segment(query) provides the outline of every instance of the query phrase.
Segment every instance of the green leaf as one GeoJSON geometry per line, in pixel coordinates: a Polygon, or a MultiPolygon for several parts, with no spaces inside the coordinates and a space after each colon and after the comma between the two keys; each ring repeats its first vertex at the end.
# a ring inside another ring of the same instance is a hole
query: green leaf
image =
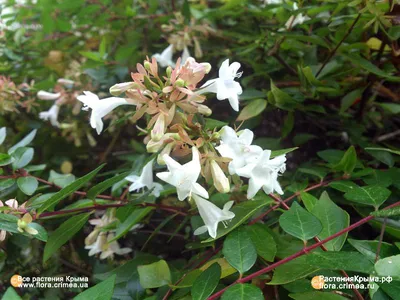
{"type": "Polygon", "coordinates": [[[298,104],[290,95],[276,87],[271,79],[271,92],[273,96],[273,104],[277,107],[285,110],[292,111],[298,106],[298,104]]]}
{"type": "Polygon", "coordinates": [[[400,216],[400,207],[392,207],[394,208],[387,209],[371,212],[371,216],[372,215],[376,217],[385,217],[400,216]]]}
{"type": "Polygon", "coordinates": [[[329,186],[333,188],[342,192],[349,192],[356,188],[358,188],[358,185],[351,181],[345,180],[341,180],[339,181],[334,181],[330,183],[329,182],[329,186]]]}
{"type": "MultiPolygon", "coordinates": [[[[336,233],[350,225],[350,217],[348,213],[336,205],[330,198],[327,192],[324,191],[319,199],[311,211],[313,215],[317,217],[320,221],[322,225],[322,230],[317,236],[322,240],[336,233]]],[[[347,237],[347,233],[346,233],[324,244],[326,248],[330,251],[340,251],[343,246],[345,242],[347,237]]]]}
{"type": "Polygon", "coordinates": [[[373,272],[373,264],[363,255],[357,252],[337,252],[329,251],[327,252],[313,252],[306,256],[306,261],[312,266],[317,267],[321,269],[334,270],[345,270],[370,274],[373,272]]]}
{"type": "Polygon", "coordinates": [[[390,276],[394,279],[396,280],[400,280],[400,255],[395,255],[378,260],[375,264],[375,270],[379,276],[390,276]]]}
{"type": "Polygon", "coordinates": [[[217,236],[215,239],[211,238],[201,242],[205,243],[213,241],[220,238],[225,235],[232,231],[243,223],[263,207],[269,204],[274,202],[271,198],[270,202],[263,200],[258,200],[248,201],[242,202],[234,206],[231,210],[235,215],[231,222],[226,227],[222,226],[218,227],[217,236]]]}
{"type": "Polygon", "coordinates": [[[36,178],[32,177],[21,177],[17,179],[17,182],[18,186],[24,194],[28,195],[32,195],[36,190],[38,187],[38,182],[36,178]]]}
{"type": "Polygon", "coordinates": [[[305,292],[301,293],[289,294],[289,297],[296,300],[343,300],[347,300],[348,298],[335,294],[331,292],[326,292],[315,291],[311,292],[305,292]]]}
{"type": "Polygon", "coordinates": [[[255,247],[257,254],[267,261],[273,262],[277,251],[276,245],[275,241],[267,229],[266,225],[260,224],[252,224],[254,225],[244,227],[248,233],[255,247]]]}
{"type": "Polygon", "coordinates": [[[345,193],[344,197],[348,200],[358,203],[373,206],[377,208],[381,205],[387,200],[391,193],[391,191],[381,186],[376,185],[372,186],[358,187],[346,193],[345,193]]]}
{"type": "Polygon", "coordinates": [[[354,104],[356,100],[360,98],[363,92],[363,89],[357,89],[352,91],[343,97],[341,101],[340,113],[344,113],[346,111],[354,104]]]}
{"type": "Polygon", "coordinates": [[[252,242],[251,238],[247,234],[244,228],[239,228],[228,235],[223,244],[222,252],[229,264],[239,271],[242,274],[247,271],[253,266],[257,259],[257,253],[255,247],[252,242]]]}
{"type": "Polygon", "coordinates": [[[348,54],[346,55],[345,55],[351,62],[367,71],[377,75],[381,77],[385,78],[390,81],[400,82],[400,77],[390,75],[380,69],[372,63],[358,55],[352,54],[348,54]]]}
{"type": "Polygon", "coordinates": [[[20,147],[19,148],[15,150],[12,154],[12,156],[14,160],[12,164],[14,170],[25,167],[32,160],[34,153],[34,148],[20,147]]]}
{"type": "Polygon", "coordinates": [[[194,283],[199,276],[203,272],[199,269],[194,269],[185,275],[185,277],[176,285],[171,285],[171,287],[178,289],[183,288],[192,287],[194,283]]]}
{"type": "Polygon", "coordinates": [[[389,113],[394,114],[399,114],[400,112],[400,104],[392,103],[379,103],[379,107],[380,105],[383,109],[389,113]]]}
{"type": "Polygon", "coordinates": [[[78,179],[50,197],[50,198],[46,200],[38,210],[38,214],[39,214],[46,210],[50,207],[55,205],[60,201],[74,192],[80,188],[86,183],[92,179],[104,166],[104,164],[82,177],[78,179]]]}
{"type": "Polygon", "coordinates": [[[76,234],[86,223],[91,213],[87,213],[85,214],[77,215],[70,218],[58,227],[55,231],[51,233],[47,243],[44,249],[43,259],[43,263],[47,261],[56,251],[76,234]]]}
{"type": "Polygon", "coordinates": [[[217,286],[221,276],[221,268],[218,263],[214,263],[202,273],[197,278],[193,284],[191,290],[192,300],[206,300],[210,296],[217,286]]]}
{"type": "Polygon", "coordinates": [[[154,209],[154,207],[144,207],[146,208],[142,208],[136,209],[126,218],[124,222],[117,226],[115,237],[110,241],[110,242],[118,239],[125,235],[134,225],[138,223],[154,209]]]}
{"type": "Polygon", "coordinates": [[[216,129],[221,128],[229,123],[218,120],[217,120],[210,118],[205,118],[205,129],[213,130],[216,129]]]}
{"type": "Polygon", "coordinates": [[[239,115],[236,120],[237,121],[244,121],[254,117],[262,113],[265,109],[267,105],[267,101],[263,99],[256,99],[249,101],[249,102],[241,111],[239,115]]]}
{"type": "Polygon", "coordinates": [[[14,289],[13,287],[8,287],[2,298],[2,300],[22,300],[22,299],[17,293],[14,289]]]}
{"type": "Polygon", "coordinates": [[[271,158],[272,158],[282,155],[286,154],[298,149],[298,147],[294,147],[292,148],[283,149],[279,150],[275,150],[271,152],[271,158]]]}
{"type": "Polygon", "coordinates": [[[236,284],[226,290],[223,295],[222,294],[221,300],[263,300],[264,298],[263,294],[259,288],[251,284],[236,284]]]}
{"type": "Polygon", "coordinates": [[[300,197],[306,208],[310,213],[317,202],[318,200],[318,199],[312,195],[306,192],[301,192],[300,195],[300,197]]]}
{"type": "Polygon", "coordinates": [[[37,130],[36,129],[32,131],[19,142],[10,148],[9,147],[8,154],[10,154],[11,155],[15,150],[21,147],[25,147],[26,146],[33,141],[34,138],[36,134],[37,130]]]}
{"type": "Polygon", "coordinates": [[[7,189],[13,186],[16,181],[15,179],[10,179],[12,178],[8,179],[2,180],[0,182],[0,191],[6,190],[7,189]]]}
{"type": "Polygon", "coordinates": [[[77,300],[88,300],[86,299],[95,300],[111,300],[113,295],[116,277],[116,275],[112,275],[107,279],[84,291],[72,299],[77,300]]]}
{"type": "Polygon", "coordinates": [[[289,234],[294,236],[304,241],[305,242],[319,234],[321,232],[322,228],[321,222],[313,215],[300,206],[297,202],[293,202],[293,203],[290,209],[282,214],[279,219],[279,223],[283,230],[289,234]]]}
{"type": "Polygon", "coordinates": [[[138,266],[137,270],[138,270],[140,281],[141,286],[146,289],[149,288],[157,288],[169,284],[171,281],[171,276],[169,267],[165,260],[160,260],[160,261],[147,265],[138,266]]]}
{"type": "Polygon", "coordinates": [[[334,165],[334,169],[342,171],[346,174],[351,174],[353,171],[356,165],[357,161],[357,155],[354,146],[351,146],[345,153],[339,163],[335,166],[334,165]]]}
{"type": "Polygon", "coordinates": [[[376,254],[379,247],[380,247],[379,255],[378,257],[379,259],[385,257],[394,255],[398,252],[397,251],[396,247],[391,244],[383,242],[381,244],[379,241],[365,240],[360,240],[348,239],[349,244],[351,245],[372,262],[375,263],[376,254]]]}
{"type": "Polygon", "coordinates": [[[115,184],[116,183],[122,180],[126,177],[132,172],[130,171],[123,173],[108,179],[92,187],[87,193],[87,198],[92,200],[95,199],[96,196],[115,184]]]}
{"type": "Polygon", "coordinates": [[[399,150],[395,150],[387,148],[381,148],[377,147],[377,148],[372,147],[369,147],[365,148],[365,150],[374,151],[384,151],[392,153],[398,155],[400,155],[400,151],[399,150]]]}
{"type": "Polygon", "coordinates": [[[10,155],[1,153],[0,156],[0,167],[3,166],[4,166],[11,164],[14,160],[15,159],[11,156],[10,155]]]}
{"type": "Polygon", "coordinates": [[[33,235],[26,233],[24,233],[24,235],[35,238],[44,242],[47,242],[48,236],[47,232],[44,227],[37,223],[31,222],[28,226],[32,228],[37,230],[39,232],[35,235],[33,235]]]}
{"type": "Polygon", "coordinates": [[[185,22],[188,23],[190,22],[191,16],[190,5],[188,0],[184,0],[181,10],[182,15],[185,19],[185,22]]]}
{"type": "Polygon", "coordinates": [[[319,267],[313,266],[307,263],[307,256],[301,256],[289,262],[277,267],[274,272],[272,280],[267,284],[272,285],[279,285],[289,283],[294,281],[305,277],[319,270],[319,267]]]}

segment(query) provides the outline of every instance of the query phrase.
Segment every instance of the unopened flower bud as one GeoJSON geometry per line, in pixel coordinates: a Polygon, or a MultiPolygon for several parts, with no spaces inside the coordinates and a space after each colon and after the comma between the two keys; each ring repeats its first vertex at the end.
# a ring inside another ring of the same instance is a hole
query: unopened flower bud
{"type": "Polygon", "coordinates": [[[151,63],[149,61],[145,61],[144,64],[145,69],[149,71],[151,70],[151,63]]]}
{"type": "Polygon", "coordinates": [[[99,230],[98,229],[94,229],[85,239],[85,245],[89,245],[93,244],[96,240],[99,234],[99,230]]]}
{"type": "Polygon", "coordinates": [[[165,118],[164,114],[160,113],[154,126],[152,130],[151,131],[151,136],[152,140],[156,141],[156,142],[160,140],[163,136],[165,132],[165,118]]]}
{"type": "Polygon", "coordinates": [[[124,83],[119,83],[112,86],[109,90],[110,94],[114,96],[118,96],[122,93],[128,90],[129,89],[134,88],[135,83],[133,82],[122,82],[124,83]]]}
{"type": "Polygon", "coordinates": [[[172,67],[170,66],[168,66],[166,70],[167,77],[169,78],[171,76],[172,72],[172,67]]]}
{"type": "Polygon", "coordinates": [[[58,99],[61,95],[60,93],[52,93],[41,90],[37,93],[37,97],[41,100],[54,100],[58,99]]]}
{"type": "Polygon", "coordinates": [[[175,86],[180,87],[184,87],[185,85],[185,81],[182,79],[178,79],[177,81],[176,79],[175,86]]]}
{"type": "Polygon", "coordinates": [[[148,142],[146,146],[147,152],[151,153],[155,153],[159,151],[161,148],[165,146],[165,141],[168,139],[179,140],[180,138],[178,133],[166,133],[168,134],[164,134],[160,141],[155,141],[152,139],[148,142]]]}
{"type": "Polygon", "coordinates": [[[173,141],[172,143],[168,143],[160,153],[157,158],[157,163],[160,165],[165,165],[165,160],[164,162],[163,155],[165,154],[170,155],[170,154],[172,150],[175,145],[175,144],[173,141]]]}
{"type": "Polygon", "coordinates": [[[221,193],[228,193],[230,190],[230,186],[228,178],[226,176],[221,168],[215,160],[214,160],[212,161],[211,162],[211,171],[214,183],[215,188],[221,193]]]}
{"type": "Polygon", "coordinates": [[[206,105],[198,104],[197,107],[199,113],[206,116],[210,116],[212,114],[212,110],[207,106],[206,105]]]}
{"type": "Polygon", "coordinates": [[[74,86],[74,81],[67,79],[63,78],[59,78],[57,81],[57,83],[58,83],[68,88],[72,88],[73,84],[74,86]]]}

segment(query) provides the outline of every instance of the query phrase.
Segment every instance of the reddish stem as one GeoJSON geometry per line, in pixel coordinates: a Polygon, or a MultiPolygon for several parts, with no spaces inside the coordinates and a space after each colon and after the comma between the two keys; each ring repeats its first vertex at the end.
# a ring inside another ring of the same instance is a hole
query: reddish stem
{"type": "MultiPolygon", "coordinates": [[[[304,248],[300,251],[281,260],[247,276],[241,279],[236,280],[235,282],[209,297],[208,300],[214,300],[218,298],[230,287],[238,283],[244,283],[249,281],[256,277],[271,271],[279,266],[289,262],[299,257],[304,255],[326,243],[336,238],[341,235],[350,231],[374,219],[374,216],[370,215],[349,226],[330,236],[310,246],[304,248]]],[[[400,206],[400,201],[397,202],[383,209],[389,209],[395,207],[400,206]]]]}

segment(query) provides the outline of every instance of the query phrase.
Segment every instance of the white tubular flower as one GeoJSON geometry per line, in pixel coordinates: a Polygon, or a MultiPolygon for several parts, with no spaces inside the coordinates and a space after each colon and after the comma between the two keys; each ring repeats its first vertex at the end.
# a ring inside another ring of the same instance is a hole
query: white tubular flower
{"type": "Polygon", "coordinates": [[[228,178],[226,176],[221,168],[215,160],[214,160],[210,162],[211,168],[211,172],[215,188],[221,193],[228,193],[230,190],[230,186],[228,178]]]}
{"type": "Polygon", "coordinates": [[[41,100],[54,100],[58,99],[61,95],[61,93],[52,93],[41,90],[37,93],[37,97],[41,100]]]}
{"type": "Polygon", "coordinates": [[[217,99],[220,100],[228,99],[231,106],[235,111],[239,111],[239,100],[238,95],[242,94],[242,89],[239,83],[233,80],[236,78],[241,78],[242,72],[238,73],[238,69],[242,66],[238,62],[234,62],[229,66],[229,59],[226,59],[222,64],[219,70],[219,78],[215,79],[209,80],[200,88],[203,88],[196,93],[201,94],[211,92],[217,94],[217,99]]]}
{"type": "Polygon", "coordinates": [[[0,146],[4,141],[5,139],[7,134],[6,129],[6,127],[2,127],[1,129],[0,127],[0,146]]]}
{"type": "Polygon", "coordinates": [[[172,66],[170,67],[175,67],[175,62],[173,62],[173,46],[171,43],[161,54],[157,53],[153,55],[153,56],[157,61],[160,66],[164,68],[165,67],[172,66]]]}
{"type": "Polygon", "coordinates": [[[58,116],[60,108],[59,105],[55,104],[47,111],[44,111],[39,113],[39,118],[46,121],[50,120],[50,123],[55,127],[59,127],[60,125],[58,121],[58,116]]]}
{"type": "Polygon", "coordinates": [[[157,197],[159,197],[161,191],[163,190],[162,185],[153,181],[153,167],[154,159],[153,159],[144,166],[142,172],[140,176],[134,175],[130,175],[125,178],[127,180],[131,182],[133,182],[132,183],[129,188],[130,192],[138,190],[143,188],[146,187],[149,189],[153,189],[152,194],[157,197]]]}
{"type": "Polygon", "coordinates": [[[85,249],[88,249],[89,251],[88,255],[91,256],[95,255],[103,251],[104,245],[106,244],[107,240],[105,232],[101,232],[97,237],[95,242],[93,244],[85,245],[85,249]]]}
{"type": "Polygon", "coordinates": [[[196,182],[200,174],[201,169],[199,153],[198,149],[196,147],[192,147],[192,160],[186,164],[182,165],[177,162],[168,155],[166,153],[163,158],[168,168],[169,172],[165,172],[157,173],[157,177],[166,182],[176,187],[179,201],[182,201],[191,195],[196,194],[208,199],[209,196],[207,191],[199,184],[196,182]]]}
{"type": "Polygon", "coordinates": [[[112,111],[112,110],[121,105],[133,105],[123,98],[113,97],[103,99],[99,100],[98,96],[88,91],[84,91],[85,95],[81,95],[76,98],[84,104],[83,110],[88,110],[90,107],[92,110],[90,121],[91,127],[96,129],[97,133],[100,134],[103,129],[104,124],[103,123],[102,118],[112,111]]]}
{"type": "Polygon", "coordinates": [[[273,193],[274,191],[281,195],[284,193],[277,179],[279,174],[279,173],[283,173],[286,169],[286,157],[287,156],[283,155],[270,159],[271,151],[269,150],[264,150],[262,154],[254,161],[248,164],[242,168],[237,170],[237,174],[244,177],[249,178],[249,187],[247,193],[247,198],[249,199],[253,198],[262,187],[264,191],[267,194],[273,193]]]}
{"type": "Polygon", "coordinates": [[[160,113],[151,131],[151,139],[156,142],[160,141],[161,139],[164,135],[166,127],[165,124],[166,118],[164,114],[162,113],[160,113]]]}
{"type": "Polygon", "coordinates": [[[17,210],[19,205],[16,199],[12,199],[5,201],[5,204],[9,207],[14,210],[17,210]]]}
{"type": "Polygon", "coordinates": [[[129,89],[133,88],[135,85],[135,83],[133,82],[122,82],[124,83],[119,83],[112,86],[109,90],[110,94],[114,96],[118,96],[129,89]]]}
{"type": "Polygon", "coordinates": [[[190,57],[191,57],[190,53],[187,47],[188,46],[185,46],[182,53],[181,58],[181,65],[184,65],[188,59],[190,57]]]}
{"type": "Polygon", "coordinates": [[[238,137],[236,132],[232,128],[228,126],[223,126],[221,134],[221,145],[216,147],[216,148],[223,158],[224,157],[230,158],[233,160],[229,164],[228,168],[231,175],[236,174],[238,169],[244,167],[248,163],[252,161],[258,157],[262,152],[262,148],[255,145],[251,145],[254,135],[252,131],[245,129],[238,137]]]}
{"type": "MultiPolygon", "coordinates": [[[[300,25],[309,20],[311,19],[307,16],[303,16],[303,14],[301,13],[297,15],[296,16],[292,15],[285,24],[286,29],[292,28],[300,24],[300,25]]],[[[293,9],[298,11],[298,7],[296,3],[293,4],[293,9]]]]}
{"type": "Polygon", "coordinates": [[[72,80],[67,79],[63,78],[59,78],[57,81],[57,83],[58,83],[68,88],[72,88],[74,84],[74,81],[72,80]]]}
{"type": "Polygon", "coordinates": [[[212,238],[216,238],[217,234],[218,223],[230,220],[235,217],[234,213],[229,211],[232,206],[234,202],[230,201],[225,204],[222,210],[211,202],[206,200],[201,197],[194,194],[193,197],[198,208],[199,213],[205,224],[205,225],[200,227],[195,230],[194,234],[197,235],[203,234],[207,231],[212,238]]]}
{"type": "Polygon", "coordinates": [[[132,251],[132,249],[128,248],[120,248],[120,246],[117,241],[114,241],[110,242],[115,236],[115,234],[110,232],[107,236],[107,242],[103,246],[102,252],[100,256],[100,259],[104,259],[108,257],[109,257],[113,258],[114,254],[120,255],[124,255],[132,251]]]}

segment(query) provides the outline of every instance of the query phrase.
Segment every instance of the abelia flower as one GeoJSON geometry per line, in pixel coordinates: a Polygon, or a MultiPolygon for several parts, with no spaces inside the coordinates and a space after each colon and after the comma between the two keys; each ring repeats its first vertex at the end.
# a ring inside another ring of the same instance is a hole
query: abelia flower
{"type": "Polygon", "coordinates": [[[157,60],[157,61],[160,66],[164,68],[165,67],[172,66],[170,67],[175,67],[175,63],[173,60],[173,46],[171,43],[166,49],[165,48],[161,54],[157,53],[152,56],[157,60]]]}
{"type": "MultiPolygon", "coordinates": [[[[289,18],[285,24],[286,29],[289,29],[295,27],[295,26],[300,24],[300,25],[309,20],[311,19],[307,16],[303,16],[303,14],[301,13],[295,16],[293,15],[289,18]]],[[[298,7],[296,3],[294,3],[293,6],[294,11],[298,10],[298,7]]]]}
{"type": "Polygon", "coordinates": [[[211,202],[193,193],[193,198],[198,208],[201,217],[205,225],[200,227],[195,230],[194,234],[199,235],[204,233],[208,231],[209,235],[213,238],[216,238],[217,234],[217,230],[219,222],[224,222],[232,219],[236,216],[233,212],[229,211],[235,201],[230,201],[226,203],[222,209],[221,209],[211,202]]]}
{"type": "Polygon", "coordinates": [[[130,175],[125,178],[127,180],[133,183],[129,186],[129,191],[135,191],[143,188],[146,187],[150,190],[151,189],[153,189],[152,194],[157,197],[159,197],[160,193],[163,189],[161,184],[154,182],[153,177],[153,167],[154,159],[153,159],[145,165],[140,175],[141,176],[134,175],[130,175]]]}
{"type": "Polygon", "coordinates": [[[233,160],[229,162],[228,168],[231,175],[236,174],[238,169],[244,167],[248,163],[252,161],[258,157],[262,152],[262,148],[255,145],[251,145],[254,135],[252,131],[248,129],[242,131],[238,137],[237,133],[232,128],[228,126],[224,126],[221,131],[221,144],[218,146],[216,148],[223,158],[224,157],[230,158],[233,160]]]}
{"type": "Polygon", "coordinates": [[[92,110],[90,121],[91,127],[96,129],[96,130],[99,135],[103,129],[104,124],[103,123],[102,118],[111,112],[112,110],[121,105],[134,105],[123,98],[113,97],[103,99],[99,100],[98,96],[88,91],[84,91],[84,95],[78,96],[77,99],[82,102],[85,106],[81,110],[88,110],[90,107],[92,110]]]}
{"type": "Polygon", "coordinates": [[[25,232],[29,234],[34,235],[38,234],[38,231],[30,226],[30,224],[32,221],[33,220],[31,215],[28,213],[26,213],[22,218],[17,221],[18,228],[18,231],[22,233],[25,232]]]}
{"type": "Polygon", "coordinates": [[[60,108],[60,106],[56,104],[55,104],[51,106],[51,107],[48,111],[44,111],[39,113],[39,118],[43,120],[50,120],[50,123],[55,127],[59,127],[60,125],[58,121],[58,116],[60,108]]]}
{"type": "Polygon", "coordinates": [[[266,194],[276,192],[281,195],[284,193],[277,179],[279,174],[279,173],[283,173],[286,169],[286,156],[284,155],[278,156],[270,160],[271,150],[264,150],[260,156],[252,162],[241,168],[237,170],[237,174],[244,177],[249,178],[249,185],[247,193],[247,198],[250,199],[254,197],[258,191],[262,188],[266,194]]]}
{"type": "Polygon", "coordinates": [[[162,180],[176,187],[179,201],[182,201],[188,197],[193,196],[191,195],[196,194],[208,199],[209,196],[207,191],[199,184],[197,182],[201,169],[199,152],[196,147],[192,147],[192,160],[186,164],[182,165],[177,162],[168,155],[166,153],[163,158],[168,168],[169,172],[165,172],[157,173],[156,176],[162,180]]]}
{"type": "Polygon", "coordinates": [[[61,93],[52,93],[41,90],[37,93],[37,97],[41,100],[56,100],[61,97],[61,93]]]}
{"type": "Polygon", "coordinates": [[[221,168],[215,160],[212,160],[210,164],[213,181],[215,188],[221,193],[228,193],[230,190],[230,186],[228,178],[226,176],[221,168]]]}
{"type": "Polygon", "coordinates": [[[241,78],[242,72],[237,73],[241,65],[237,61],[229,65],[229,59],[226,59],[222,64],[219,70],[219,78],[215,79],[209,80],[200,88],[203,88],[196,93],[203,94],[209,92],[217,94],[217,100],[223,100],[228,99],[231,106],[235,111],[239,111],[239,100],[238,95],[242,95],[242,89],[239,83],[235,81],[235,78],[241,78]]]}

